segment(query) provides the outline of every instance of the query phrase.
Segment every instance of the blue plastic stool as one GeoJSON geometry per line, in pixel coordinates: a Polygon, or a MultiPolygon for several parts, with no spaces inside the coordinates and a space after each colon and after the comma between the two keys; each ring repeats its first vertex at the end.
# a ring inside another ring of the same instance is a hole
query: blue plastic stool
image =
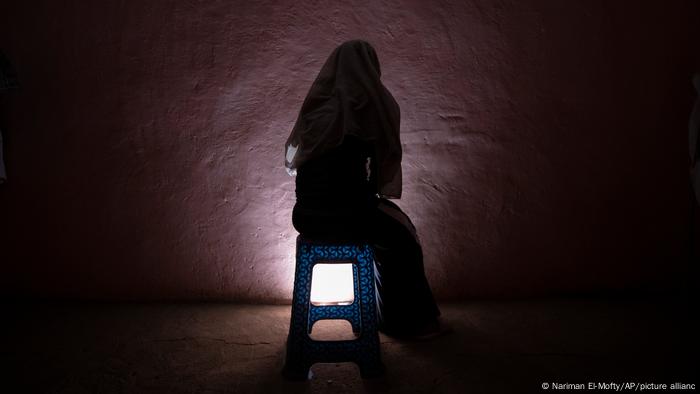
{"type": "Polygon", "coordinates": [[[298,235],[292,310],[285,365],[282,373],[287,379],[304,380],[309,377],[309,370],[314,363],[353,362],[358,365],[362,378],[372,378],[383,374],[384,368],[380,358],[379,338],[377,328],[377,308],[375,294],[374,256],[372,247],[365,243],[347,244],[343,243],[327,244],[304,239],[298,235]],[[313,305],[310,300],[313,266],[318,263],[352,263],[354,290],[354,298],[351,305],[313,305]],[[310,338],[311,328],[315,322],[324,319],[343,319],[349,321],[357,338],[353,340],[317,341],[310,338]]]}

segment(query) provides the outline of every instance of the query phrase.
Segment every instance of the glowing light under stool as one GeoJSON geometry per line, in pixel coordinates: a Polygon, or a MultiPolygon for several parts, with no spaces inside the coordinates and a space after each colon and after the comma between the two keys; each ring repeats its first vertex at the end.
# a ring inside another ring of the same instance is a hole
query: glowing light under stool
{"type": "Polygon", "coordinates": [[[314,264],[310,300],[315,305],[344,305],[351,304],[354,299],[354,292],[352,264],[314,264]]]}

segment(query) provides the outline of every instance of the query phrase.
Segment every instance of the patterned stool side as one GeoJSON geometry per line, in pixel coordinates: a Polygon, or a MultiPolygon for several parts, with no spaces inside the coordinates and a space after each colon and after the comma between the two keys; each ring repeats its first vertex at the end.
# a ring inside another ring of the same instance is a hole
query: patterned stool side
{"type": "Polygon", "coordinates": [[[292,310],[287,346],[286,360],[283,374],[290,379],[307,379],[311,365],[320,362],[355,362],[359,367],[362,378],[367,378],[381,375],[385,369],[380,358],[379,338],[377,328],[377,310],[375,294],[374,259],[372,248],[367,244],[317,244],[304,240],[300,235],[297,239],[297,253],[292,310]],[[336,305],[316,306],[310,303],[311,285],[313,266],[318,263],[353,263],[354,301],[349,305],[336,305]],[[326,341],[317,341],[310,338],[311,327],[317,321],[323,319],[344,319],[349,321],[358,337],[354,340],[326,341]]]}

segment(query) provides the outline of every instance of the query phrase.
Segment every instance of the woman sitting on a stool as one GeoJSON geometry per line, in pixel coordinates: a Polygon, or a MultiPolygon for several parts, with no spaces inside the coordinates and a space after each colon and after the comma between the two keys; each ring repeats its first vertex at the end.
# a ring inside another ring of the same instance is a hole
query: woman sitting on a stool
{"type": "Polygon", "coordinates": [[[441,332],[438,318],[440,314],[425,276],[422,251],[415,229],[410,220],[389,198],[400,198],[402,186],[400,130],[400,110],[396,101],[380,80],[380,65],[374,49],[366,41],[352,40],[336,48],[325,63],[305,98],[296,123],[286,143],[286,166],[291,175],[296,172],[296,204],[293,211],[293,226],[305,237],[334,241],[366,241],[373,245],[379,277],[380,331],[395,337],[425,337],[441,332]]]}

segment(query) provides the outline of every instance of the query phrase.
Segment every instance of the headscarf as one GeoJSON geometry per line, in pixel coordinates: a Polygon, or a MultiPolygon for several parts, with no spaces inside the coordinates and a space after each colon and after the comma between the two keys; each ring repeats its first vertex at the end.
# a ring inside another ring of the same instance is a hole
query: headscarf
{"type": "Polygon", "coordinates": [[[379,62],[375,51],[368,42],[360,40],[352,40],[342,44],[335,49],[326,61],[312,85],[303,103],[295,124],[285,145],[285,165],[288,170],[295,170],[306,162],[319,156],[340,145],[346,135],[352,135],[373,145],[376,163],[377,190],[380,195],[390,198],[400,198],[402,186],[400,128],[400,109],[396,101],[380,80],[381,72],[379,62]]]}

